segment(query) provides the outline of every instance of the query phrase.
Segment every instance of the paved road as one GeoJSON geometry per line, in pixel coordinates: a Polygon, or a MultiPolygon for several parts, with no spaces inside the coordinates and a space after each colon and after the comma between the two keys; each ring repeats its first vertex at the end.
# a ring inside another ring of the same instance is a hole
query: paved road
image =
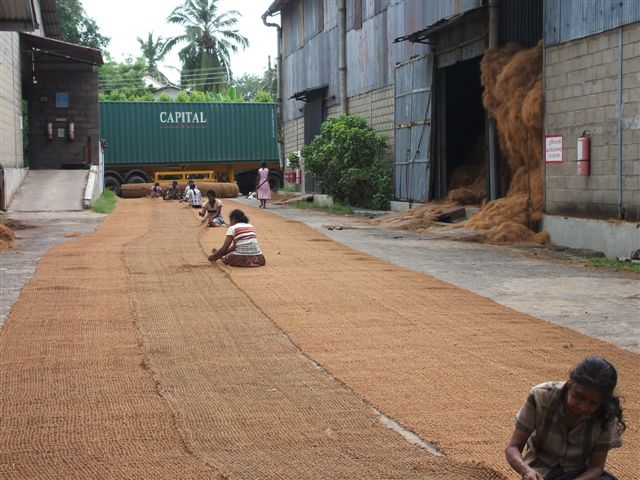
{"type": "MultiPolygon", "coordinates": [[[[403,267],[432,276],[486,297],[516,310],[612,343],[635,352],[640,352],[640,278],[630,274],[622,274],[551,259],[535,259],[536,249],[522,249],[438,239],[428,235],[370,226],[364,218],[330,215],[320,211],[280,208],[271,204],[269,212],[302,222],[323,233],[335,241],[403,267]],[[327,225],[341,225],[348,228],[328,230],[327,225]]],[[[238,199],[238,203],[255,206],[255,200],[238,199]]]]}

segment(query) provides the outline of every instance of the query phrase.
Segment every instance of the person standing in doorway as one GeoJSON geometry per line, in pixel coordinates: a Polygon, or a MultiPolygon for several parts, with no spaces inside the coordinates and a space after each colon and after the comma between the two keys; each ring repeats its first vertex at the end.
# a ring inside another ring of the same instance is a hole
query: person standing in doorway
{"type": "Polygon", "coordinates": [[[257,189],[256,188],[257,197],[260,202],[259,208],[266,208],[267,200],[271,200],[271,192],[269,183],[268,179],[269,175],[269,170],[267,167],[266,162],[262,161],[260,170],[258,168],[257,189]]]}

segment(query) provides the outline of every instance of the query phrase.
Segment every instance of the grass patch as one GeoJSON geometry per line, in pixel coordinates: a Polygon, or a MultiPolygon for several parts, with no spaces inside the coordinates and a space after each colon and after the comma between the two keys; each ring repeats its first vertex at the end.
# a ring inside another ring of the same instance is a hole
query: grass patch
{"type": "Polygon", "coordinates": [[[636,273],[640,274],[640,264],[627,261],[614,260],[605,258],[594,258],[588,260],[588,264],[592,266],[610,268],[616,271],[624,271],[629,272],[636,273]]]}
{"type": "Polygon", "coordinates": [[[334,203],[333,205],[320,207],[314,202],[305,201],[301,201],[294,204],[294,208],[303,209],[313,209],[323,211],[329,213],[336,214],[349,215],[353,214],[353,209],[349,206],[338,203],[334,203]]]}
{"type": "Polygon", "coordinates": [[[116,203],[116,195],[112,190],[105,188],[100,197],[92,204],[91,208],[93,212],[106,214],[112,212],[115,207],[116,203]]]}
{"type": "Polygon", "coordinates": [[[293,193],[297,193],[298,191],[298,185],[292,184],[294,185],[287,185],[279,189],[279,192],[293,193]]]}

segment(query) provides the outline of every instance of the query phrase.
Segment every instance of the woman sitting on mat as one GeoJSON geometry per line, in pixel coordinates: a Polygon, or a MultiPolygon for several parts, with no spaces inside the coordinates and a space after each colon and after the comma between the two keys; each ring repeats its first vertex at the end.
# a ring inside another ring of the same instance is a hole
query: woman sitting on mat
{"type": "Polygon", "coordinates": [[[202,206],[202,209],[199,215],[205,218],[201,221],[206,223],[208,227],[221,227],[226,225],[221,213],[223,205],[221,200],[217,199],[214,189],[210,189],[206,192],[207,200],[202,206]]]}
{"type": "Polygon", "coordinates": [[[506,458],[513,469],[521,475],[523,480],[615,480],[614,476],[604,470],[608,451],[621,446],[621,434],[626,428],[619,399],[614,393],[617,381],[617,373],[614,366],[599,356],[592,356],[584,359],[572,370],[567,382],[547,382],[534,387],[516,417],[516,426],[505,452],[506,458]],[[523,456],[525,444],[527,448],[523,456]]]}
{"type": "Polygon", "coordinates": [[[227,235],[224,243],[220,249],[213,248],[212,253],[208,258],[210,262],[214,262],[220,258],[226,265],[241,267],[256,267],[265,265],[266,261],[261,251],[256,235],[254,226],[248,223],[249,220],[242,210],[236,209],[230,213],[230,226],[227,231],[227,235]]]}

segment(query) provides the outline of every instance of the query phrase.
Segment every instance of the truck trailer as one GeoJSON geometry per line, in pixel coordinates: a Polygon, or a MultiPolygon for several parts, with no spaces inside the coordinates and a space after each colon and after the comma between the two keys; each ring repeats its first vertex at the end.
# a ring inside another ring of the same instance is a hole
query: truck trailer
{"type": "Polygon", "coordinates": [[[165,178],[170,178],[170,172],[189,176],[194,171],[193,178],[201,178],[195,172],[212,171],[217,182],[236,182],[241,193],[246,194],[256,189],[257,170],[262,162],[266,162],[270,171],[269,182],[273,191],[283,186],[283,177],[279,157],[277,138],[276,103],[187,103],[165,102],[100,102],[100,137],[104,148],[105,186],[119,193],[121,185],[133,183],[150,183],[161,171],[165,178]]]}

